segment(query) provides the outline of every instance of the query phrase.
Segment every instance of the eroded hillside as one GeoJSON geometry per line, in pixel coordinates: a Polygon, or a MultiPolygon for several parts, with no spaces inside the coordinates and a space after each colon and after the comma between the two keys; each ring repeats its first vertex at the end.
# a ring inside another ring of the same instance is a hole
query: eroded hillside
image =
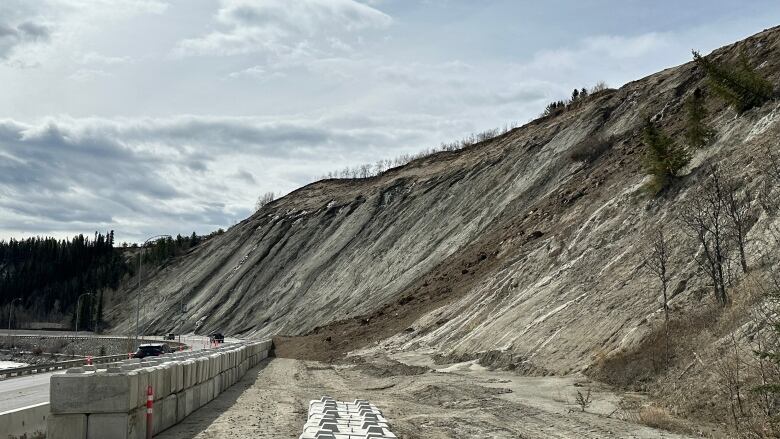
{"type": "MultiPolygon", "coordinates": [[[[596,358],[638,342],[661,314],[651,274],[643,268],[642,237],[653,227],[672,220],[701,177],[704,163],[720,163],[745,178],[745,190],[755,190],[762,181],[761,152],[777,146],[780,111],[775,100],[739,116],[718,99],[709,99],[710,124],[718,129],[714,144],[696,153],[684,176],[670,191],[654,199],[643,190],[641,125],[650,116],[670,135],[682,137],[684,99],[705,82],[703,73],[692,62],[589,97],[560,115],[539,119],[499,137],[456,152],[439,153],[369,179],[320,181],[294,192],[172,262],[143,284],[143,320],[154,331],[222,331],[229,334],[306,336],[282,341],[280,348],[306,356],[318,356],[316,346],[327,346],[331,356],[359,348],[400,350],[427,349],[453,359],[482,356],[497,364],[511,364],[528,370],[564,373],[587,368],[596,358]],[[594,136],[615,136],[611,148],[591,163],[578,162],[569,157],[573,147],[594,136]],[[189,312],[178,312],[183,302],[189,312]]],[[[694,261],[681,245],[672,252],[672,308],[690,309],[712,299],[694,261]]],[[[775,28],[713,53],[717,59],[735,59],[740,50],[775,84],[780,83],[780,30],[775,28]]],[[[125,313],[125,303],[117,303],[110,314],[117,332],[124,332],[133,318],[125,313]]],[[[748,235],[761,236],[774,218],[761,213],[748,235]]],[[[677,228],[670,231],[682,244],[691,240],[677,228]]],[[[754,239],[751,256],[768,245],[754,239]]],[[[132,287],[119,295],[132,298],[137,293],[132,287]]]]}

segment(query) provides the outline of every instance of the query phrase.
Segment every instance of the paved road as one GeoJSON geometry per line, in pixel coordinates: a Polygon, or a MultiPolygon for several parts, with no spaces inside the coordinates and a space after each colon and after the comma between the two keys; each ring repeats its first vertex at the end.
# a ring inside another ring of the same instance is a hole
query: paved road
{"type": "MultiPolygon", "coordinates": [[[[0,413],[11,410],[49,401],[49,394],[50,378],[54,373],[44,373],[9,379],[0,382],[0,413]]],[[[63,373],[61,371],[56,373],[63,373]]]]}
{"type": "MultiPolygon", "coordinates": [[[[0,381],[0,413],[10,410],[21,408],[49,401],[50,376],[56,373],[64,373],[64,371],[52,372],[7,379],[0,381]]],[[[198,350],[208,348],[208,337],[202,336],[188,335],[182,337],[182,342],[192,346],[194,350],[198,350]]],[[[18,334],[28,334],[28,331],[19,331],[18,334]]],[[[43,331],[33,331],[37,335],[45,335],[39,333],[43,331]]],[[[238,340],[226,338],[226,342],[238,340]]],[[[159,337],[143,337],[146,338],[161,338],[159,337]]]]}

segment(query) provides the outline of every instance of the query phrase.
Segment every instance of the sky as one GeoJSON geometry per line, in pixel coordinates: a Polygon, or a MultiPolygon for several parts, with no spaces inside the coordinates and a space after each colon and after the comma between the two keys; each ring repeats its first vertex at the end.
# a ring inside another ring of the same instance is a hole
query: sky
{"type": "Polygon", "coordinates": [[[1,0],[0,5],[0,240],[41,235],[61,237],[114,230],[118,241],[139,242],[152,235],[206,233],[235,224],[251,214],[258,195],[271,191],[280,196],[339,169],[415,152],[480,131],[535,119],[548,102],[569,96],[573,88],[589,87],[601,80],[614,87],[689,60],[691,48],[707,52],[776,25],[780,20],[780,1],[726,1],[550,0],[546,1],[460,0],[1,0]]]}

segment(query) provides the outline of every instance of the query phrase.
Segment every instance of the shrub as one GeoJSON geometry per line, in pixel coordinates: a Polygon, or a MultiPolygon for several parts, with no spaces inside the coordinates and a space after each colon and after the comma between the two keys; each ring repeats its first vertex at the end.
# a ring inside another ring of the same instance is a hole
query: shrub
{"type": "Polygon", "coordinates": [[[708,116],[708,112],[705,106],[705,98],[701,89],[696,88],[693,94],[686,100],[685,105],[687,122],[685,135],[689,146],[698,149],[704,147],[711,141],[715,133],[704,121],[708,116]]]}
{"type": "Polygon", "coordinates": [[[734,65],[724,65],[701,56],[697,51],[692,51],[695,63],[702,67],[707,75],[709,84],[715,93],[725,100],[739,113],[761,105],[772,98],[773,92],[773,87],[771,83],[760,75],[751,67],[747,58],[744,53],[740,53],[738,63],[734,65]]]}
{"type": "Polygon", "coordinates": [[[608,150],[609,150],[614,142],[614,135],[606,138],[602,136],[595,136],[585,139],[570,149],[569,156],[572,160],[579,162],[592,163],[608,150]]]}
{"type": "Polygon", "coordinates": [[[676,142],[658,128],[655,124],[648,120],[643,131],[643,138],[646,148],[644,160],[644,167],[647,173],[654,177],[648,188],[650,190],[656,193],[667,187],[670,182],[679,175],[680,171],[690,162],[690,155],[685,148],[676,144],[676,142]]]}
{"type": "Polygon", "coordinates": [[[594,94],[608,89],[609,88],[605,81],[600,81],[592,87],[590,91],[590,94],[594,94]]]}

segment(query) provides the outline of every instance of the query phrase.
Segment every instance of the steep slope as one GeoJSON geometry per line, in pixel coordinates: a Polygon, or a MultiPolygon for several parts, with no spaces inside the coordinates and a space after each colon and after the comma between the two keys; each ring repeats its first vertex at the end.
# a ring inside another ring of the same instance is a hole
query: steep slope
{"type": "MultiPolygon", "coordinates": [[[[437,154],[367,180],[320,180],[281,199],[164,268],[143,284],[144,322],[157,332],[182,328],[250,335],[310,335],[290,342],[306,348],[317,345],[333,346],[338,353],[381,341],[380,349],[429,349],[458,358],[471,358],[481,353],[496,363],[512,363],[529,369],[567,372],[587,367],[596,357],[638,342],[658,315],[659,305],[650,274],[643,268],[641,237],[654,226],[670,220],[701,177],[703,163],[719,163],[733,167],[745,178],[747,191],[762,183],[758,153],[768,145],[776,149],[779,112],[775,101],[739,116],[716,99],[709,99],[710,123],[719,130],[713,145],[697,153],[683,178],[670,193],[655,199],[642,192],[640,128],[645,117],[652,117],[672,136],[682,139],[682,100],[704,83],[703,75],[691,62],[628,84],[616,91],[599,92],[558,116],[539,119],[495,139],[455,152],[437,154]],[[569,156],[572,147],[593,136],[616,136],[612,147],[592,164],[575,163],[569,156]],[[180,303],[187,304],[187,314],[179,313],[180,303]]],[[[780,30],[774,28],[715,52],[717,58],[734,60],[741,49],[776,84],[780,75],[780,30]]],[[[694,261],[683,245],[673,250],[673,305],[678,309],[695,307],[709,298],[694,261]]],[[[132,320],[124,311],[125,303],[117,303],[110,314],[117,332],[125,332],[132,320]]],[[[775,218],[762,214],[749,233],[759,236],[775,218]]],[[[692,242],[678,229],[674,230],[681,243],[692,242]]],[[[131,289],[121,294],[132,298],[137,292],[131,289]]]]}

